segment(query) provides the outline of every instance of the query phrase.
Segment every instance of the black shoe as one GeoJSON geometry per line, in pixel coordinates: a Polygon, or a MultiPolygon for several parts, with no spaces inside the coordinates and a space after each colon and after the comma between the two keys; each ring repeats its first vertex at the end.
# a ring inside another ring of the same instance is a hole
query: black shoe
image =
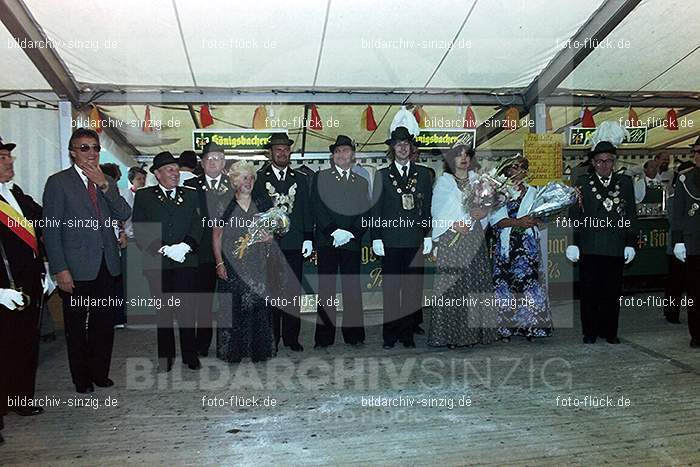
{"type": "Polygon", "coordinates": [[[406,341],[402,341],[403,346],[406,348],[416,348],[415,342],[412,340],[408,340],[406,341]]]}
{"type": "Polygon", "coordinates": [[[610,344],[619,344],[621,343],[620,339],[616,336],[612,337],[610,337],[606,338],[606,342],[610,344]]]}
{"type": "Polygon", "coordinates": [[[161,372],[170,372],[172,369],[174,361],[174,357],[169,357],[165,358],[160,358],[159,361],[159,367],[158,371],[161,372]]]}
{"type": "Polygon", "coordinates": [[[76,392],[83,394],[87,393],[91,393],[94,392],[94,386],[91,384],[87,384],[89,385],[83,386],[76,385],[76,392]]]}
{"type": "Polygon", "coordinates": [[[681,324],[681,322],[678,316],[674,316],[666,315],[665,317],[667,322],[674,324],[681,324]]]}
{"type": "Polygon", "coordinates": [[[383,345],[383,349],[388,350],[393,348],[395,344],[395,342],[392,342],[384,341],[383,345]]]}
{"type": "Polygon", "coordinates": [[[289,349],[295,352],[300,352],[304,350],[302,345],[298,343],[296,343],[288,345],[289,349]]]}
{"type": "Polygon", "coordinates": [[[114,383],[111,379],[107,378],[103,381],[93,381],[94,385],[104,388],[113,386],[115,384],[114,383]]]}
{"type": "MultiPolygon", "coordinates": [[[[190,360],[186,363],[189,369],[193,370],[197,370],[201,369],[201,364],[198,358],[194,356],[194,359],[190,360]]],[[[183,363],[185,363],[184,360],[183,363]]]]}
{"type": "Polygon", "coordinates": [[[206,350],[201,350],[197,353],[199,353],[199,356],[206,357],[208,357],[208,349],[206,350]]]}
{"type": "Polygon", "coordinates": [[[413,332],[418,335],[424,335],[425,333],[424,329],[421,326],[417,325],[416,327],[415,325],[413,332]]]}
{"type": "Polygon", "coordinates": [[[592,336],[584,336],[583,341],[584,344],[594,344],[596,341],[596,337],[592,336]]]}
{"type": "Polygon", "coordinates": [[[16,413],[21,416],[33,416],[38,415],[44,412],[43,407],[36,407],[30,406],[28,407],[14,407],[10,409],[12,411],[16,413]]]}
{"type": "Polygon", "coordinates": [[[691,339],[690,343],[690,347],[693,348],[700,348],[700,340],[696,339],[691,339]]]}

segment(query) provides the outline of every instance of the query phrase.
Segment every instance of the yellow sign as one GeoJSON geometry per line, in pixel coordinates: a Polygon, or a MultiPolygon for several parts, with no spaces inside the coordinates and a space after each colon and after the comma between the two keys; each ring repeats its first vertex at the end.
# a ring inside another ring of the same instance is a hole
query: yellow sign
{"type": "Polygon", "coordinates": [[[534,186],[541,186],[553,180],[561,180],[563,168],[562,152],[563,138],[561,134],[536,134],[530,133],[525,136],[523,145],[525,157],[529,160],[529,183],[534,186]]]}

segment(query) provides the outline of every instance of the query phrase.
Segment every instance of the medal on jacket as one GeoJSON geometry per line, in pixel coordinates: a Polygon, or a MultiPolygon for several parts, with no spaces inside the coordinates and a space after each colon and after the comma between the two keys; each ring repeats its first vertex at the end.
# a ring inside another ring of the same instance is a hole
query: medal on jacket
{"type": "Polygon", "coordinates": [[[688,211],[688,215],[691,217],[693,217],[696,213],[699,208],[700,210],[700,205],[697,203],[693,203],[691,206],[690,210],[688,211]]]}
{"type": "Polygon", "coordinates": [[[402,188],[392,173],[389,173],[389,176],[392,180],[392,184],[395,188],[397,193],[401,195],[402,205],[403,210],[411,210],[415,208],[415,205],[413,193],[415,193],[416,189],[417,181],[417,174],[414,174],[412,178],[410,178],[405,188],[402,188]]]}
{"type": "MultiPolygon", "coordinates": [[[[691,194],[690,190],[686,184],[687,177],[686,177],[685,173],[679,176],[678,180],[680,181],[689,197],[693,200],[700,201],[700,197],[691,194]]],[[[693,217],[700,208],[700,204],[697,202],[693,202],[690,209],[688,211],[688,216],[693,217]]]]}
{"type": "Polygon", "coordinates": [[[404,210],[412,210],[414,207],[414,202],[413,195],[411,194],[402,194],[402,206],[404,210]]]}

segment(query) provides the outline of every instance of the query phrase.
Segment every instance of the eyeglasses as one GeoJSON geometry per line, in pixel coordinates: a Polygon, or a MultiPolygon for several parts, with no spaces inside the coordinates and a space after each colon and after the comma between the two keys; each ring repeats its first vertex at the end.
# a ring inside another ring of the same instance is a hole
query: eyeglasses
{"type": "Polygon", "coordinates": [[[101,150],[101,146],[97,145],[81,144],[78,148],[75,147],[69,148],[74,151],[78,151],[84,153],[89,152],[91,149],[99,153],[101,150]]]}
{"type": "Polygon", "coordinates": [[[225,161],[225,159],[226,158],[222,157],[206,156],[203,161],[206,162],[216,162],[225,161]]]}
{"type": "Polygon", "coordinates": [[[594,163],[597,166],[606,165],[604,164],[611,165],[614,163],[614,159],[598,159],[600,160],[595,160],[594,163]]]}

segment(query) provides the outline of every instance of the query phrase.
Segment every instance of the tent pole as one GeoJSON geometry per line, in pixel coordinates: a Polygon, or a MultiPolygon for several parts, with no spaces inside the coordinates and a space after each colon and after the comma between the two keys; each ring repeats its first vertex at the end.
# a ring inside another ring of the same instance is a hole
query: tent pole
{"type": "Polygon", "coordinates": [[[68,100],[60,100],[58,103],[59,108],[58,131],[60,150],[59,154],[61,167],[63,169],[69,168],[71,164],[68,147],[73,128],[72,127],[72,103],[68,100]]]}
{"type": "Polygon", "coordinates": [[[304,108],[304,112],[302,132],[302,137],[301,156],[304,157],[305,151],[307,133],[308,119],[309,105],[305,104],[304,108]]]}

